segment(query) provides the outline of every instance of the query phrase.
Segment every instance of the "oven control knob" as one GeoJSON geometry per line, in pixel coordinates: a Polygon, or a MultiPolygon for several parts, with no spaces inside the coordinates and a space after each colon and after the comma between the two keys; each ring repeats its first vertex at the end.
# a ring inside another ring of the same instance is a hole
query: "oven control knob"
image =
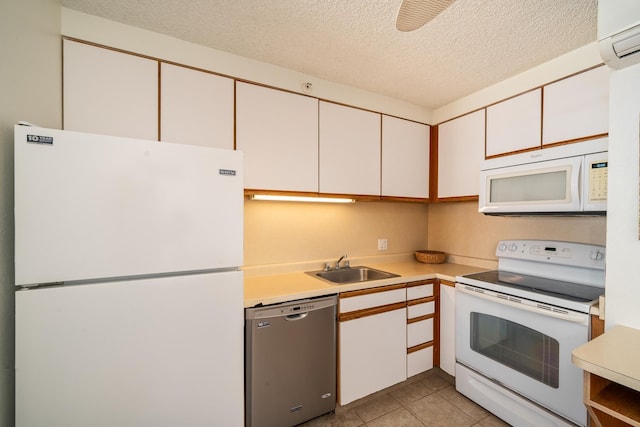
{"type": "Polygon", "coordinates": [[[503,242],[501,243],[500,243],[498,247],[498,251],[503,252],[507,250],[507,244],[503,242]]]}
{"type": "Polygon", "coordinates": [[[509,249],[511,252],[515,252],[518,248],[518,245],[516,243],[512,243],[509,247],[509,249]]]}
{"type": "Polygon", "coordinates": [[[604,258],[604,254],[601,250],[597,249],[598,250],[592,250],[590,253],[590,257],[592,261],[602,261],[604,258]]]}

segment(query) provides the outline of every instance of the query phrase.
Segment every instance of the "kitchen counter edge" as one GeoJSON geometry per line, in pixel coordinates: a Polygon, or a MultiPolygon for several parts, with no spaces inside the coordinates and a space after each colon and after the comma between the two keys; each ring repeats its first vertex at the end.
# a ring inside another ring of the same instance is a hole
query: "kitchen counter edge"
{"type": "Polygon", "coordinates": [[[636,391],[640,391],[640,366],[637,362],[637,356],[640,352],[640,330],[621,325],[617,325],[607,331],[602,335],[572,351],[572,360],[573,364],[586,371],[623,385],[636,391]]]}
{"type": "Polygon", "coordinates": [[[400,275],[393,278],[364,282],[336,285],[331,284],[302,272],[297,272],[251,277],[246,277],[244,281],[244,304],[245,308],[271,304],[350,291],[437,278],[454,282],[456,276],[474,273],[487,270],[488,268],[451,263],[435,264],[425,264],[414,261],[403,261],[405,262],[382,263],[368,263],[366,266],[400,275]]]}

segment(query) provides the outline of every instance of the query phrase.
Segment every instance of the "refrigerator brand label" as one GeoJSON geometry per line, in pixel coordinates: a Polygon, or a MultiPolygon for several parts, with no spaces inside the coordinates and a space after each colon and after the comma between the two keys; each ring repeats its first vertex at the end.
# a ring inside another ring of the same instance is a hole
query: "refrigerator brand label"
{"type": "Polygon", "coordinates": [[[268,327],[270,326],[270,322],[268,321],[261,321],[257,323],[257,328],[261,328],[268,327]]]}
{"type": "Polygon", "coordinates": [[[236,176],[236,170],[220,169],[219,170],[219,174],[222,175],[232,176],[236,176]]]}
{"type": "Polygon", "coordinates": [[[26,134],[27,142],[33,143],[44,144],[53,145],[53,137],[49,136],[36,135],[26,134]]]}

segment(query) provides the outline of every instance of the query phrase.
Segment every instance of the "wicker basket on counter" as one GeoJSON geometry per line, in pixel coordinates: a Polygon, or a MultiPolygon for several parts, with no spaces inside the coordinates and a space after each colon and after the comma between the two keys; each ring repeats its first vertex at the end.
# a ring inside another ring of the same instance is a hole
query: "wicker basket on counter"
{"type": "Polygon", "coordinates": [[[446,254],[440,251],[424,250],[420,250],[415,252],[415,256],[416,260],[422,263],[431,264],[439,264],[445,262],[446,254]]]}

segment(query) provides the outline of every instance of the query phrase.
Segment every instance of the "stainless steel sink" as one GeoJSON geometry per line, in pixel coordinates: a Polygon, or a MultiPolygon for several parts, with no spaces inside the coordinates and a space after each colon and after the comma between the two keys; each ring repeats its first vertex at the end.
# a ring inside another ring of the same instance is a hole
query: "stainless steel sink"
{"type": "Polygon", "coordinates": [[[327,271],[323,270],[309,272],[305,273],[334,284],[342,284],[362,282],[398,277],[399,275],[363,266],[358,266],[354,267],[346,267],[335,270],[331,270],[327,271]]]}

